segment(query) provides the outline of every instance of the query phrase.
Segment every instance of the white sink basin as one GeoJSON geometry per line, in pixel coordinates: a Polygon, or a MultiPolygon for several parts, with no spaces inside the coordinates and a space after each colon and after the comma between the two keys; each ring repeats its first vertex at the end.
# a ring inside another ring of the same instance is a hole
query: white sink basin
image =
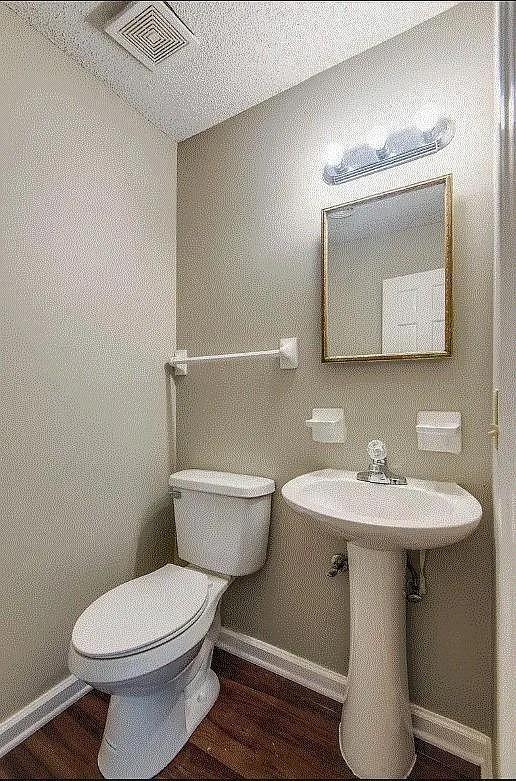
{"type": "Polygon", "coordinates": [[[332,470],[321,470],[297,477],[283,486],[282,493],[287,503],[297,511],[310,515],[327,528],[349,540],[369,548],[384,549],[426,549],[448,545],[460,541],[473,531],[481,520],[482,508],[476,499],[456,484],[409,479],[407,485],[383,485],[358,481],[355,472],[332,470]]]}

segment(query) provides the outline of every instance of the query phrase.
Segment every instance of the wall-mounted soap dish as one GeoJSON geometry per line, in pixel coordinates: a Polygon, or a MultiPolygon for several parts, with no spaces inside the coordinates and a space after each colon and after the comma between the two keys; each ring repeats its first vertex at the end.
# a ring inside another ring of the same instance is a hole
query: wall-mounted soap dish
{"type": "Polygon", "coordinates": [[[306,421],[306,425],[311,428],[313,440],[317,442],[334,443],[344,443],[346,439],[346,432],[343,409],[339,408],[329,408],[325,409],[313,409],[312,418],[306,421]]]}
{"type": "Polygon", "coordinates": [[[461,413],[455,412],[424,411],[417,414],[416,430],[419,450],[438,452],[461,453],[462,446],[461,413]]]}

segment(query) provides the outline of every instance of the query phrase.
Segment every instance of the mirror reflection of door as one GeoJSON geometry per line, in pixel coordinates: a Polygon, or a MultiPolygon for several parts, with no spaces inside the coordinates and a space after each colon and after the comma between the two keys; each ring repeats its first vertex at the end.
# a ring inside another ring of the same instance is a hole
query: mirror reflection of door
{"type": "Polygon", "coordinates": [[[434,357],[450,354],[451,228],[451,176],[323,210],[323,360],[370,360],[391,357],[434,357]]]}
{"type": "Polygon", "coordinates": [[[383,284],[382,313],[382,354],[443,352],[445,347],[444,306],[445,296],[445,268],[438,268],[434,270],[384,279],[383,284]]]}

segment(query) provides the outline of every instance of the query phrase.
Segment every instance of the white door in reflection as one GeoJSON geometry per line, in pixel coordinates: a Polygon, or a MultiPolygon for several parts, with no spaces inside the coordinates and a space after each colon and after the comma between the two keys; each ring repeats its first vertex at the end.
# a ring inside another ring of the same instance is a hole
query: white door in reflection
{"type": "Polygon", "coordinates": [[[392,354],[442,352],[445,348],[445,268],[439,268],[430,271],[383,279],[382,316],[382,354],[392,354]]]}

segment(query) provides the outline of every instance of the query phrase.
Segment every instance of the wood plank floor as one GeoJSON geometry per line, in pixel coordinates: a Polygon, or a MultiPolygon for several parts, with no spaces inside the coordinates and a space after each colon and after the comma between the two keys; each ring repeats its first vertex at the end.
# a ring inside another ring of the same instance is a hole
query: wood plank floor
{"type": "MultiPolygon", "coordinates": [[[[216,650],[213,665],[221,681],[221,694],[210,713],[174,760],[158,777],[165,779],[260,779],[279,778],[302,779],[349,779],[354,778],[341,757],[338,744],[339,705],[333,701],[224,652],[216,650]]],[[[107,710],[108,698],[94,691],[76,703],[0,760],[0,779],[50,779],[101,778],[96,761],[107,710]]],[[[480,777],[479,768],[418,741],[418,758],[411,779],[459,779],[480,777]]]]}

